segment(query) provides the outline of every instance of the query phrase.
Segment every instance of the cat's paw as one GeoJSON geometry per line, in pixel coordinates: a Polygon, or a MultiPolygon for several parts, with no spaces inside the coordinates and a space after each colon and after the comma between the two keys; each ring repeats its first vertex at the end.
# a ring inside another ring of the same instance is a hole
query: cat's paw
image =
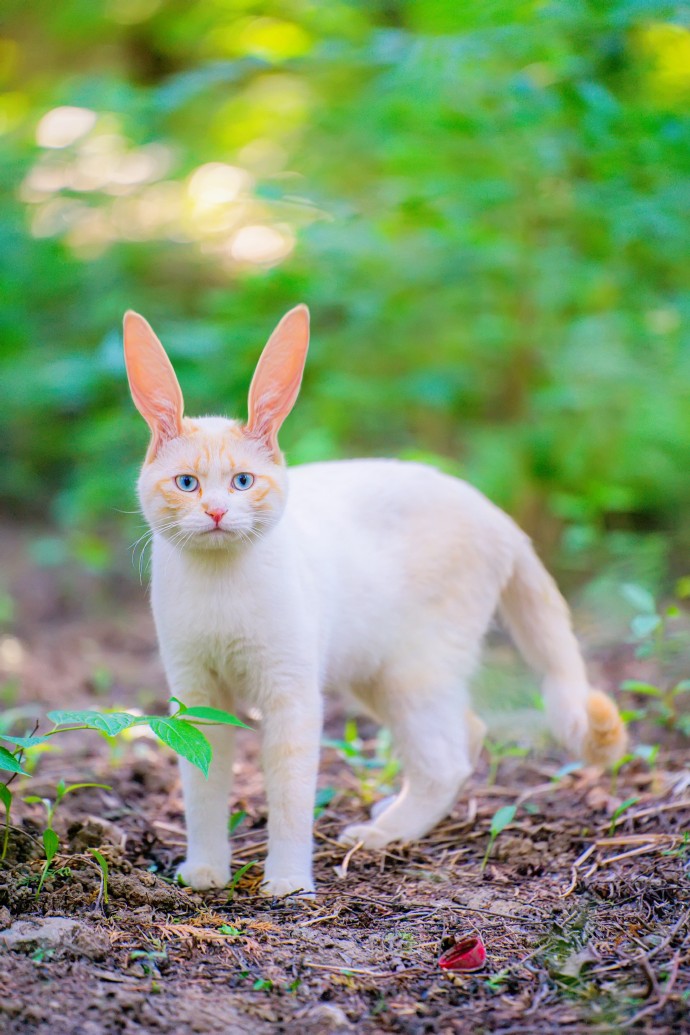
{"type": "Polygon", "coordinates": [[[177,869],[176,876],[181,882],[195,890],[206,890],[225,887],[228,883],[230,878],[230,872],[229,867],[215,866],[208,864],[196,864],[185,861],[177,869]]]}
{"type": "Polygon", "coordinates": [[[370,811],[371,820],[374,821],[378,819],[381,814],[387,810],[397,799],[397,795],[391,795],[381,799],[373,804],[370,811]]]}
{"type": "Polygon", "coordinates": [[[263,882],[260,889],[262,896],[281,898],[301,892],[300,899],[311,899],[315,890],[313,879],[308,874],[300,875],[270,878],[263,882]]]}
{"type": "Polygon", "coordinates": [[[355,845],[361,842],[362,846],[367,849],[381,849],[396,839],[394,835],[380,828],[374,822],[348,825],[340,834],[339,841],[344,844],[355,845]]]}

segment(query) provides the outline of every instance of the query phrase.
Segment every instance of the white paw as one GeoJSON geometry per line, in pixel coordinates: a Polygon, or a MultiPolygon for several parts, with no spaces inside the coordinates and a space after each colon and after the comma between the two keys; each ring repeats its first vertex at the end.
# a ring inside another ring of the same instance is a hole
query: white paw
{"type": "Polygon", "coordinates": [[[300,875],[270,878],[263,882],[260,889],[262,895],[280,898],[301,892],[300,898],[313,898],[314,883],[312,878],[307,874],[300,875]]]}
{"type": "Polygon", "coordinates": [[[341,833],[339,839],[341,843],[354,845],[361,841],[363,847],[367,849],[380,849],[398,838],[378,827],[375,823],[350,824],[341,833]]]}
{"type": "Polygon", "coordinates": [[[381,799],[373,804],[370,811],[371,819],[375,821],[385,810],[395,802],[397,795],[391,795],[381,799]]]}
{"type": "Polygon", "coordinates": [[[214,866],[209,864],[195,864],[185,861],[178,867],[176,875],[184,884],[196,890],[205,890],[225,887],[229,881],[230,877],[229,867],[214,866]]]}

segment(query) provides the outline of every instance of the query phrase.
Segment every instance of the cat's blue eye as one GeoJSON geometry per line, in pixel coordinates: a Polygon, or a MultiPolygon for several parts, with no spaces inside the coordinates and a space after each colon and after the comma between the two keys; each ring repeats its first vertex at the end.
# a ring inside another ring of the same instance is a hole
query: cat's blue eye
{"type": "Polygon", "coordinates": [[[185,492],[194,492],[199,486],[199,481],[196,477],[186,474],[175,477],[175,483],[179,489],[185,492]]]}
{"type": "Polygon", "coordinates": [[[232,487],[240,491],[244,491],[250,488],[254,482],[254,476],[249,473],[243,472],[234,476],[232,480],[232,487]]]}

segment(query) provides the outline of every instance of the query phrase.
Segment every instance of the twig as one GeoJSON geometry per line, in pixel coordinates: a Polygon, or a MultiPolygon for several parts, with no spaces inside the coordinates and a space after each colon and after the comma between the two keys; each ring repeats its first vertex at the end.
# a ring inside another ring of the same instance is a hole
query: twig
{"type": "Polygon", "coordinates": [[[575,861],[571,870],[571,881],[567,889],[558,896],[562,899],[570,896],[577,884],[579,867],[586,861],[595,850],[597,845],[592,843],[575,861]]]}
{"type": "Polygon", "coordinates": [[[603,867],[619,861],[639,855],[648,854],[657,850],[657,845],[644,845],[635,849],[609,857],[599,861],[599,866],[603,867]]]}
{"type": "Polygon", "coordinates": [[[423,968],[417,967],[408,968],[407,970],[397,971],[379,972],[364,968],[351,967],[346,965],[342,966],[325,964],[320,964],[305,960],[302,965],[314,969],[335,972],[348,975],[353,974],[378,978],[401,977],[423,972],[423,968]]]}
{"type": "Polygon", "coordinates": [[[345,855],[341,864],[336,871],[340,879],[345,878],[347,874],[349,863],[355,852],[363,846],[363,841],[359,840],[353,845],[345,855]]]}
{"type": "Polygon", "coordinates": [[[639,1011],[620,1026],[624,1029],[626,1029],[634,1026],[643,1018],[651,1014],[660,1012],[667,1003],[669,999],[677,978],[680,964],[681,952],[679,949],[675,954],[672,961],[669,975],[661,997],[651,1004],[639,1011]]]}

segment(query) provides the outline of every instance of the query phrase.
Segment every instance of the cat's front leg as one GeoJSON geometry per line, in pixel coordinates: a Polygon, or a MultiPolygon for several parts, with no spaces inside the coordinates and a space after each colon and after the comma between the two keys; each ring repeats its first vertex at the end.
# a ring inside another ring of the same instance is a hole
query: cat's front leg
{"type": "Polygon", "coordinates": [[[314,891],[312,872],[312,842],[313,816],[322,724],[321,699],[316,687],[299,687],[292,691],[272,696],[264,710],[262,756],[268,805],[268,850],[262,894],[281,897],[298,892],[310,893],[314,891]]]}
{"type": "Polygon", "coordinates": [[[212,755],[208,778],[196,767],[183,758],[179,760],[184,802],[187,836],[187,853],[185,861],[179,866],[177,874],[184,883],[199,891],[226,886],[230,877],[230,850],[228,834],[228,798],[231,787],[234,756],[235,731],[232,726],[204,726],[203,731],[211,743],[212,755]]]}

